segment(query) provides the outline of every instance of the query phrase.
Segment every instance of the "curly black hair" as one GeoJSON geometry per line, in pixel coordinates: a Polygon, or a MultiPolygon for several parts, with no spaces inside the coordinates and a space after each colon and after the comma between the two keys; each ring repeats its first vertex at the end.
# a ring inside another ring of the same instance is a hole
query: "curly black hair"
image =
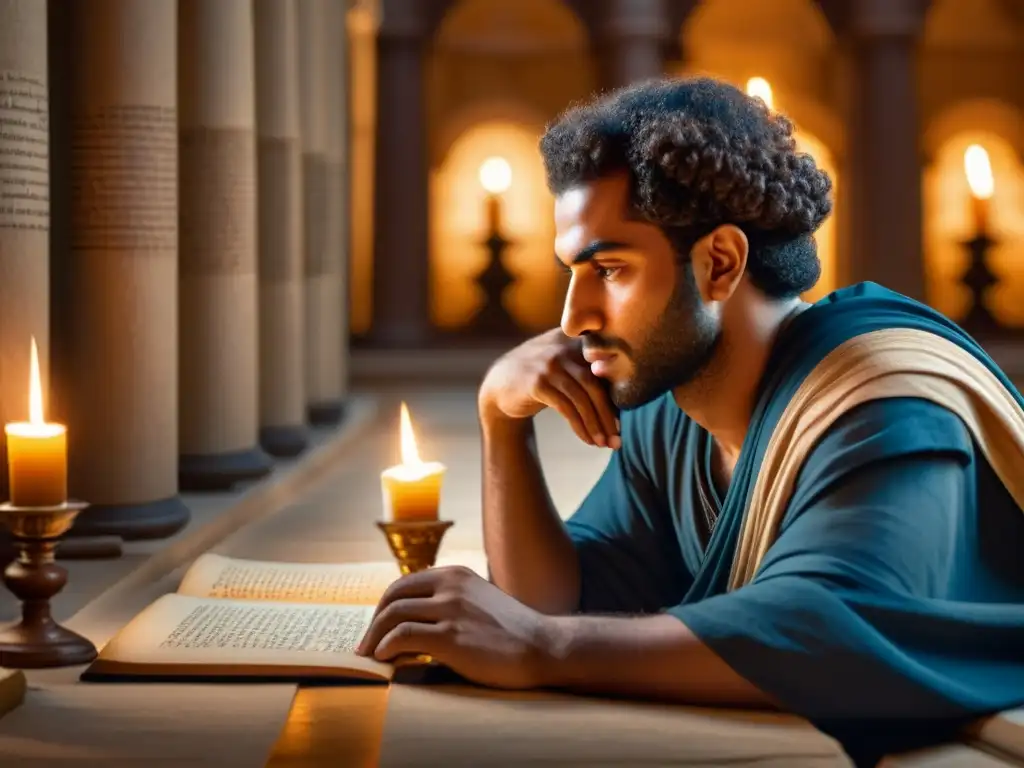
{"type": "Polygon", "coordinates": [[[631,206],[640,217],[660,226],[681,255],[688,255],[695,241],[723,223],[734,224],[745,232],[750,243],[747,271],[755,285],[772,298],[790,298],[812,288],[821,274],[813,234],[832,210],[832,182],[808,154],[797,152],[791,121],[730,84],[706,76],[655,80],[635,84],[570,108],[550,125],[540,143],[550,191],[556,196],[577,185],[625,171],[631,179],[631,206]]]}

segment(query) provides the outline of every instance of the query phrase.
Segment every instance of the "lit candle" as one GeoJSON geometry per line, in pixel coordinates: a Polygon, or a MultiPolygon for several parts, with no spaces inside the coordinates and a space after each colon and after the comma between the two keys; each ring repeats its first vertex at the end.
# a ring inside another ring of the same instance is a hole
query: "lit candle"
{"type": "Polygon", "coordinates": [[[964,155],[964,167],[972,199],[973,224],[976,235],[987,234],[989,227],[990,201],[994,191],[994,179],[988,153],[982,146],[975,144],[967,148],[964,155]]]}
{"type": "Polygon", "coordinates": [[[747,81],[746,88],[747,95],[753,98],[760,98],[765,104],[769,110],[773,110],[774,106],[773,99],[773,91],[769,82],[763,77],[756,76],[751,78],[747,81]]]}
{"type": "Polygon", "coordinates": [[[36,341],[32,337],[29,391],[29,421],[5,424],[9,472],[10,502],[15,507],[45,507],[61,505],[67,501],[67,456],[66,429],[64,425],[48,423],[44,421],[42,390],[36,341]]]}
{"type": "Polygon", "coordinates": [[[501,196],[510,188],[512,180],[512,169],[508,162],[502,157],[489,157],[481,166],[479,170],[479,178],[481,185],[487,194],[485,206],[488,230],[488,234],[499,232],[502,226],[501,216],[502,210],[502,203],[501,196]]]}
{"type": "Polygon", "coordinates": [[[441,487],[446,467],[438,462],[423,462],[419,455],[407,405],[403,401],[401,405],[400,424],[401,452],[402,463],[385,469],[381,475],[384,515],[385,522],[437,521],[438,517],[441,487]]]}

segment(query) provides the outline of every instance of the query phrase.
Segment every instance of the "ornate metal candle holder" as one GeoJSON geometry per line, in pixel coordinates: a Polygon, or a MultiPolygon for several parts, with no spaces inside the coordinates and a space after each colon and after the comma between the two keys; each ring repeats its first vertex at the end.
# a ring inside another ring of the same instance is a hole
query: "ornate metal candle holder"
{"type": "Polygon", "coordinates": [[[52,617],[50,601],[66,584],[68,571],[55,563],[55,551],[62,537],[71,527],[77,515],[87,507],[87,503],[70,501],[54,507],[18,507],[7,503],[0,505],[0,521],[10,531],[17,556],[4,570],[3,580],[8,589],[22,602],[22,621],[0,633],[0,666],[11,668],[41,668],[79,665],[91,662],[97,655],[96,646],[86,638],[56,623],[52,617]]]}
{"type": "Polygon", "coordinates": [[[973,334],[985,337],[995,336],[1005,330],[987,307],[985,301],[987,293],[1000,282],[992,270],[989,263],[990,252],[997,243],[982,229],[975,236],[962,244],[970,256],[968,267],[962,275],[960,281],[971,293],[971,304],[967,313],[960,323],[964,329],[973,334]]]}
{"type": "Polygon", "coordinates": [[[453,525],[453,521],[410,521],[408,522],[377,522],[377,526],[382,530],[403,575],[428,569],[435,564],[441,542],[448,529],[453,525]]]}

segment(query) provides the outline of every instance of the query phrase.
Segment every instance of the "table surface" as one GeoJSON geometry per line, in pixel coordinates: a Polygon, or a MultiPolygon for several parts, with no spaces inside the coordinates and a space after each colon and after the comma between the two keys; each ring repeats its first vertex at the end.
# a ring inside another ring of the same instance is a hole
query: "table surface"
{"type": "Polygon", "coordinates": [[[267,764],[267,768],[324,768],[328,766],[344,766],[348,768],[375,768],[379,760],[389,687],[385,686],[362,686],[347,688],[299,688],[287,722],[267,764]]]}

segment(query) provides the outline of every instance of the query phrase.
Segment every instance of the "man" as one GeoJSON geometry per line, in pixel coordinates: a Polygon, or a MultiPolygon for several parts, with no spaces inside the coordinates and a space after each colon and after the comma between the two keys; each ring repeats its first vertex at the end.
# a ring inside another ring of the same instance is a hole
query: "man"
{"type": "Polygon", "coordinates": [[[1019,480],[1013,497],[1004,481],[1023,475],[1021,396],[975,344],[941,315],[873,284],[853,286],[810,307],[799,298],[820,276],[813,235],[831,209],[829,178],[795,148],[790,122],[727,84],[701,78],[644,83],[571,110],[551,127],[540,144],[556,206],[556,257],[571,276],[561,327],[522,344],[493,365],[478,393],[484,457],[484,536],[491,582],[462,569],[439,569],[402,578],[384,596],[360,650],[381,659],[424,652],[473,681],[506,688],[543,687],[698,704],[779,707],[805,716],[841,740],[856,761],[869,765],[887,751],[951,737],[964,721],[1024,703],[1024,533],[1019,480]],[[573,517],[563,524],[547,494],[530,419],[544,407],[556,408],[585,442],[614,449],[606,471],[573,517]],[[981,419],[967,401],[1004,404],[1003,416],[981,419]],[[872,389],[872,372],[886,367],[890,389],[872,389]],[[769,532],[756,558],[755,529],[769,532]],[[995,451],[996,431],[1013,450],[995,451]]]}

